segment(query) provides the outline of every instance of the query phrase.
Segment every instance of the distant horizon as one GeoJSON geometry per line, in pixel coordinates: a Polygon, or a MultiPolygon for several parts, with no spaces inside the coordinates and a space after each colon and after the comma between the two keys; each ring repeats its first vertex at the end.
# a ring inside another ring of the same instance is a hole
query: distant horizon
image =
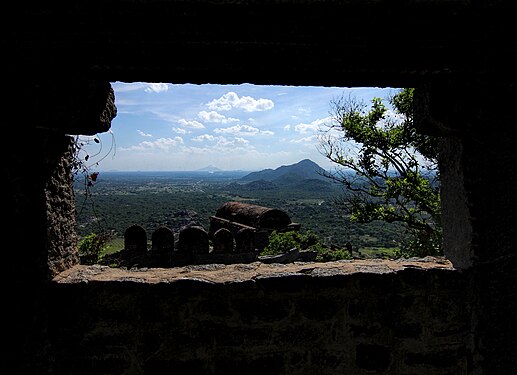
{"type": "Polygon", "coordinates": [[[106,172],[113,173],[143,173],[141,172],[150,173],[154,173],[161,172],[165,173],[169,172],[173,173],[178,172],[183,172],[187,173],[194,172],[198,172],[211,173],[209,170],[203,170],[209,167],[213,167],[219,169],[219,172],[255,172],[270,169],[274,170],[283,166],[288,166],[296,164],[304,160],[309,160],[319,165],[319,164],[309,159],[304,158],[297,162],[289,164],[284,164],[274,167],[249,170],[245,169],[230,169],[230,170],[219,168],[215,165],[211,164],[204,167],[192,170],[118,170],[114,169],[108,170],[104,170],[100,169],[99,172],[106,173],[106,172]]]}
{"type": "Polygon", "coordinates": [[[300,160],[310,159],[326,170],[333,165],[318,151],[318,137],[321,127],[331,122],[331,101],[349,95],[369,105],[374,97],[385,99],[397,88],[349,88],[327,87],[261,86],[252,84],[230,85],[203,85],[138,82],[134,83],[112,82],[118,114],[113,120],[111,131],[94,136],[99,142],[93,142],[93,137],[80,136],[87,144],[83,149],[89,155],[88,166],[95,170],[105,171],[192,171],[203,168],[211,164],[225,171],[237,170],[254,171],[293,164],[300,160]]]}
{"type": "MultiPolygon", "coordinates": [[[[187,173],[193,172],[208,173],[215,173],[208,171],[204,171],[200,169],[192,170],[118,170],[114,169],[108,170],[99,170],[100,173],[156,173],[160,172],[165,173],[171,172],[172,173],[180,172],[187,173]]],[[[260,170],[246,170],[238,169],[236,170],[221,170],[218,172],[255,172],[260,170]]]]}

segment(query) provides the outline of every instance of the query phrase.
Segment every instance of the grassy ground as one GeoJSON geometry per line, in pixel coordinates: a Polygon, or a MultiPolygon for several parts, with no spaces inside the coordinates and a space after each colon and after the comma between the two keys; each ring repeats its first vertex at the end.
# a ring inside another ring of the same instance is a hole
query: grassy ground
{"type": "MultiPolygon", "coordinates": [[[[360,248],[358,252],[354,251],[354,256],[362,258],[370,259],[377,258],[388,259],[392,259],[396,257],[395,253],[399,249],[395,248],[375,247],[364,247],[360,248]]],[[[120,237],[114,237],[111,241],[106,249],[101,255],[111,254],[119,251],[124,248],[124,238],[120,237]]],[[[151,242],[147,245],[151,246],[151,242]]]]}
{"type": "Polygon", "coordinates": [[[358,255],[359,257],[368,259],[375,258],[380,258],[384,259],[388,258],[391,259],[396,258],[396,252],[398,248],[373,247],[366,247],[364,248],[360,248],[358,253],[354,253],[354,256],[358,255]]]}
{"type": "Polygon", "coordinates": [[[101,254],[101,256],[102,256],[115,253],[123,249],[124,247],[124,238],[122,237],[114,237],[110,242],[106,248],[101,254]]]}

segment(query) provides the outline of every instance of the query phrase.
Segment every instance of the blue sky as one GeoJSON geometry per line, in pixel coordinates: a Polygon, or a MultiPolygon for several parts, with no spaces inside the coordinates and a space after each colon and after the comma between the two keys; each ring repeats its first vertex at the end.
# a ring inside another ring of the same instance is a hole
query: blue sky
{"type": "Polygon", "coordinates": [[[118,111],[117,117],[113,121],[110,133],[99,134],[100,144],[92,142],[84,149],[91,155],[89,163],[99,163],[91,168],[98,170],[143,171],[168,171],[193,170],[212,165],[225,170],[257,170],[295,163],[304,159],[311,159],[326,168],[331,166],[318,150],[318,129],[330,120],[331,101],[343,95],[351,95],[358,99],[368,102],[374,97],[386,98],[396,90],[391,88],[347,88],[325,87],[261,86],[248,84],[236,85],[180,85],[161,83],[128,83],[114,82],[115,100],[118,111]]]}

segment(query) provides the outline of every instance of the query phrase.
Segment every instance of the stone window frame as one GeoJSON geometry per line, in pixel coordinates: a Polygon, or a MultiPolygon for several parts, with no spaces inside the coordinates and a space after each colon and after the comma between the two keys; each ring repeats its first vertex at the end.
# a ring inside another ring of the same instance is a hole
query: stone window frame
{"type": "MultiPolygon", "coordinates": [[[[441,136],[441,140],[439,148],[439,166],[441,177],[441,185],[442,211],[446,213],[442,215],[444,231],[443,244],[445,258],[453,264],[456,269],[467,269],[473,266],[473,255],[471,247],[472,235],[472,227],[470,221],[467,201],[468,199],[464,186],[461,161],[462,153],[462,145],[460,140],[448,134],[436,133],[437,121],[430,98],[433,89],[426,85],[418,85],[415,95],[415,125],[421,133],[441,136]]],[[[82,134],[90,135],[107,132],[110,126],[111,119],[116,116],[116,111],[114,93],[110,83],[105,107],[100,115],[100,125],[95,128],[87,127],[84,122],[77,129],[86,131],[82,134]]],[[[93,94],[97,95],[106,91],[106,85],[100,83],[91,85],[93,94]]],[[[62,271],[67,267],[61,267],[62,271]]]]}

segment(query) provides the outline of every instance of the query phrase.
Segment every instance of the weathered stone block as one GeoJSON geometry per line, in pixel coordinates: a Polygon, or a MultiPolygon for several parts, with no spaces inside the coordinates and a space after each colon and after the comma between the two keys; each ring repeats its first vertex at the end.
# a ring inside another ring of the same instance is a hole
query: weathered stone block
{"type": "Polygon", "coordinates": [[[178,252],[182,253],[193,254],[209,254],[209,240],[208,233],[201,227],[195,226],[191,226],[180,231],[179,237],[178,252]]]}
{"type": "Polygon", "coordinates": [[[145,229],[139,225],[135,224],[127,228],[124,234],[124,250],[128,252],[140,253],[143,254],[147,253],[147,235],[145,229]]]}
{"type": "Polygon", "coordinates": [[[151,251],[155,253],[160,253],[160,254],[164,253],[169,254],[174,250],[174,234],[170,228],[164,227],[160,227],[153,232],[152,237],[152,246],[151,251]]]}
{"type": "Polygon", "coordinates": [[[221,228],[216,231],[213,235],[212,241],[213,243],[213,252],[217,254],[223,253],[228,254],[234,253],[235,247],[235,242],[234,237],[230,230],[225,228],[221,228]]]}

